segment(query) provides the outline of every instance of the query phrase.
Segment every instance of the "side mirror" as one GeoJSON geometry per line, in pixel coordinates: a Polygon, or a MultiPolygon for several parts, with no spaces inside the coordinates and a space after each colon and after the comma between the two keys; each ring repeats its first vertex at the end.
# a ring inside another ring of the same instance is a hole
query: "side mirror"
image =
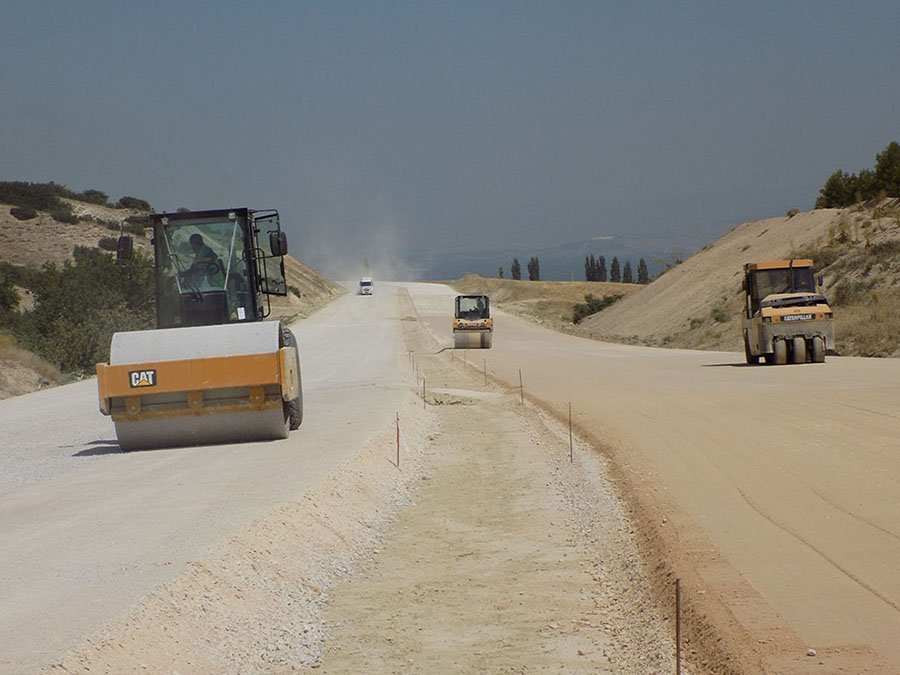
{"type": "Polygon", "coordinates": [[[288,252],[288,246],[286,234],[280,231],[271,231],[269,234],[269,244],[271,252],[273,256],[285,256],[288,252]]]}
{"type": "Polygon", "coordinates": [[[133,257],[133,237],[126,235],[122,235],[117,239],[116,256],[116,261],[129,260],[133,257]]]}
{"type": "Polygon", "coordinates": [[[741,284],[742,291],[746,292],[747,290],[747,279],[745,276],[742,280],[742,286],[741,284]]]}
{"type": "Polygon", "coordinates": [[[823,287],[824,283],[824,280],[823,276],[820,275],[817,280],[817,282],[819,287],[823,287]]]}

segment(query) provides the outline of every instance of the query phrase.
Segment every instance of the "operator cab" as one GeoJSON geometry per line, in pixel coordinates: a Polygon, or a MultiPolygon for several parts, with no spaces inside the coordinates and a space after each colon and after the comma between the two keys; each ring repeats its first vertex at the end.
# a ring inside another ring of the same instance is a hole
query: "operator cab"
{"type": "Polygon", "coordinates": [[[490,318],[490,298],[486,295],[458,295],[455,301],[455,318],[459,319],[470,320],[486,319],[490,318]]]}
{"type": "MultiPolygon", "coordinates": [[[[156,264],[157,302],[157,328],[199,326],[258,321],[270,314],[268,295],[287,295],[283,257],[287,252],[287,238],[281,230],[277,211],[254,211],[247,209],[152,214],[139,220],[152,229],[156,264]]],[[[117,251],[117,258],[130,258],[130,237],[122,236],[117,251]]]]}

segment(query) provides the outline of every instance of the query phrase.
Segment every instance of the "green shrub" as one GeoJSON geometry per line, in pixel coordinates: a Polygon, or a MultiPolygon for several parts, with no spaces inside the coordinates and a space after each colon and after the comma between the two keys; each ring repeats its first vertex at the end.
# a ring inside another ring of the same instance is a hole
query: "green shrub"
{"type": "Polygon", "coordinates": [[[75,194],[64,186],[51,182],[46,184],[21,182],[0,182],[0,202],[23,207],[28,207],[40,211],[49,211],[63,207],[64,203],[61,198],[73,198],[75,194]]]}
{"type": "Polygon", "coordinates": [[[37,217],[38,213],[35,209],[28,207],[19,207],[17,206],[10,209],[10,214],[19,221],[25,221],[37,217]]]}
{"type": "Polygon", "coordinates": [[[117,208],[127,209],[131,209],[148,212],[152,211],[152,207],[147,201],[128,196],[123,196],[117,204],[117,208]]]}
{"type": "Polygon", "coordinates": [[[118,239],[115,237],[101,237],[98,243],[99,248],[108,251],[116,251],[117,247],[118,239]]]}
{"type": "Polygon", "coordinates": [[[137,236],[144,237],[145,235],[145,228],[147,227],[147,223],[143,221],[132,221],[126,220],[123,225],[124,232],[137,236]]]}
{"type": "Polygon", "coordinates": [[[98,190],[87,190],[75,196],[75,199],[83,202],[105,206],[108,202],[108,195],[98,190]]]}
{"type": "Polygon", "coordinates": [[[148,329],[154,325],[155,307],[152,263],[138,252],[132,265],[118,267],[110,254],[97,249],[76,247],[73,253],[74,263],[67,262],[60,268],[53,264],[46,264],[32,284],[35,303],[34,309],[23,314],[15,327],[15,336],[21,345],[60,367],[64,372],[93,373],[96,363],[107,361],[111,336],[115,331],[148,329]]]}
{"type": "Polygon", "coordinates": [[[18,310],[20,298],[13,282],[10,276],[0,271],[0,316],[4,315],[5,313],[18,310]]]}
{"type": "Polygon", "coordinates": [[[78,217],[74,214],[69,206],[63,203],[61,207],[50,211],[49,214],[54,220],[66,224],[76,224],[78,221],[78,217]]]}
{"type": "Polygon", "coordinates": [[[573,323],[577,324],[585,318],[599,312],[613,304],[624,296],[621,294],[610,295],[602,297],[595,297],[592,293],[585,295],[585,303],[578,303],[573,306],[573,323]]]}

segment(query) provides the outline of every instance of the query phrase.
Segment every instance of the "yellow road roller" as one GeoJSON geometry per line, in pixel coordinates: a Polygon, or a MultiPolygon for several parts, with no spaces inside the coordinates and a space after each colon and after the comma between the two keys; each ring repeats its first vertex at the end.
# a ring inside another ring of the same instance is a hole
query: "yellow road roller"
{"type": "Polygon", "coordinates": [[[808,361],[820,363],[825,361],[826,351],[834,349],[833,312],[826,298],[817,291],[813,262],[809,259],[791,259],[745,264],[743,286],[745,301],[742,313],[742,328],[746,363],[757,364],[761,356],[769,364],[804,363],[808,361]]]}
{"type": "MultiPolygon", "coordinates": [[[[108,364],[97,364],[99,410],[112,418],[121,450],[281,439],[301,425],[303,412],[299,352],[294,334],[279,321],[264,321],[271,314],[270,295],[287,295],[283,258],[287,251],[287,239],[281,229],[277,210],[231,209],[154,214],[139,219],[152,234],[156,290],[157,330],[114,333],[108,364]]],[[[132,259],[133,240],[125,234],[118,241],[117,260],[125,264],[132,259]]]]}
{"type": "Polygon", "coordinates": [[[486,295],[460,295],[455,298],[455,307],[453,323],[454,348],[461,349],[487,349],[492,347],[493,320],[490,314],[490,298],[486,295]]]}

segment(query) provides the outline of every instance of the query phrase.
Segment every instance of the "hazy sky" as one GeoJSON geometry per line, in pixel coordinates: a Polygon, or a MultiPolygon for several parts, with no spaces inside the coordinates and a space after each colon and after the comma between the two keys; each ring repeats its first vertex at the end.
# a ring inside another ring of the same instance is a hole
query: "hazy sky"
{"type": "Polygon", "coordinates": [[[100,189],[116,199],[126,194],[146,199],[158,210],[243,206],[279,209],[295,255],[322,268],[337,255],[359,256],[370,244],[409,258],[442,250],[548,245],[603,235],[669,233],[688,241],[723,232],[742,220],[781,215],[792,207],[809,208],[830,172],[873,167],[875,154],[900,136],[900,2],[888,1],[527,2],[173,2],[0,0],[0,180],[56,181],[76,190],[100,189]]]}

